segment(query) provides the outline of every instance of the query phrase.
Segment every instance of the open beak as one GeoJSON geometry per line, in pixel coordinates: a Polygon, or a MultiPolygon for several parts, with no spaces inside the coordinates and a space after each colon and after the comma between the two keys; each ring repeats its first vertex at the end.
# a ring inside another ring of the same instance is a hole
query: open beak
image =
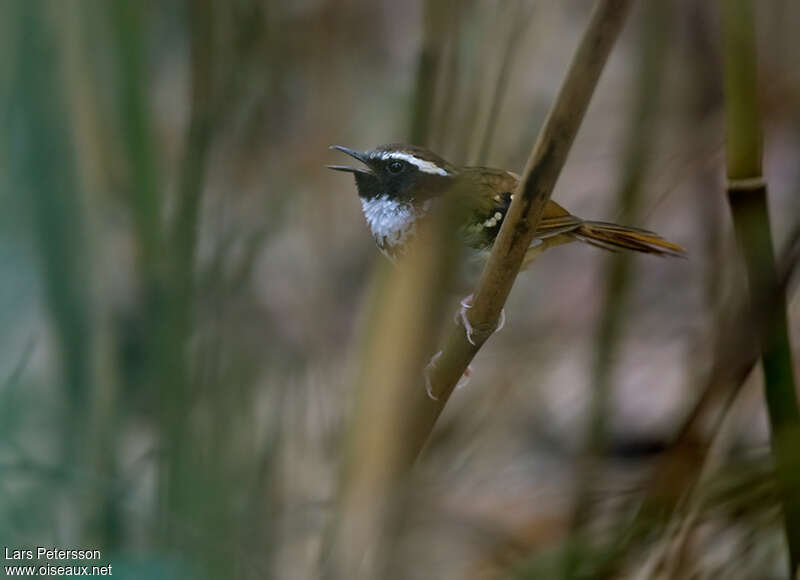
{"type": "MultiPolygon", "coordinates": [[[[366,154],[343,146],[333,145],[328,148],[335,150],[339,150],[347,154],[365,164],[368,164],[369,159],[366,154]]],[[[355,174],[360,173],[369,175],[373,175],[371,170],[363,168],[357,168],[340,165],[326,165],[327,168],[339,171],[350,172],[355,174]]]]}

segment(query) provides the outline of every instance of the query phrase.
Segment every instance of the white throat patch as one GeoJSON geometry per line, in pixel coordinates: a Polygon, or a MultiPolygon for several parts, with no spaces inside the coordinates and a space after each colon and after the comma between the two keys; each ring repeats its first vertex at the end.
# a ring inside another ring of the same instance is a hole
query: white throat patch
{"type": "Polygon", "coordinates": [[[394,151],[395,152],[386,152],[381,154],[381,159],[393,159],[405,161],[416,167],[421,171],[425,173],[434,174],[445,176],[451,175],[447,170],[430,161],[419,158],[410,153],[394,151]]]}
{"type": "Polygon", "coordinates": [[[415,211],[410,204],[390,199],[386,194],[370,199],[361,199],[362,207],[365,218],[372,234],[381,250],[390,257],[394,257],[399,246],[403,246],[414,233],[416,218],[415,211]]]}

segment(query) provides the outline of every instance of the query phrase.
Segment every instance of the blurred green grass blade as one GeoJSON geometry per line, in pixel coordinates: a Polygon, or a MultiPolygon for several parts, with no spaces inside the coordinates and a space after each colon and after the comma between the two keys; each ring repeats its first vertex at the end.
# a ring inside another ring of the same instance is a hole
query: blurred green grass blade
{"type": "Polygon", "coordinates": [[[117,42],[116,50],[118,78],[117,97],[123,144],[128,156],[130,183],[127,199],[134,218],[135,227],[140,248],[140,265],[148,277],[154,278],[160,254],[161,228],[161,200],[158,187],[158,178],[150,126],[147,95],[147,70],[143,37],[144,17],[142,4],[133,0],[120,0],[109,3],[107,8],[110,12],[112,28],[117,42]]]}
{"type": "Polygon", "coordinates": [[[88,258],[83,200],[79,190],[75,158],[60,72],[60,56],[54,33],[43,2],[15,2],[20,31],[13,102],[12,143],[11,157],[17,159],[17,171],[14,187],[19,193],[27,196],[30,203],[33,234],[37,242],[45,303],[53,324],[61,359],[63,383],[67,400],[67,416],[63,431],[64,460],[68,461],[78,451],[86,421],[91,378],[92,328],[88,274],[88,258]]]}

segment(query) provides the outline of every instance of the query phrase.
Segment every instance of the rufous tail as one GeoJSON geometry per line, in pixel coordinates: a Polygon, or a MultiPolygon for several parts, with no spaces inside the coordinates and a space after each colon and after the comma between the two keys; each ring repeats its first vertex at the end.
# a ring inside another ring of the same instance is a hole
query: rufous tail
{"type": "Polygon", "coordinates": [[[686,255],[683,248],[662,238],[653,232],[645,230],[606,222],[586,221],[578,228],[572,232],[573,236],[579,240],[611,251],[630,250],[663,256],[673,256],[682,257],[686,255]]]}

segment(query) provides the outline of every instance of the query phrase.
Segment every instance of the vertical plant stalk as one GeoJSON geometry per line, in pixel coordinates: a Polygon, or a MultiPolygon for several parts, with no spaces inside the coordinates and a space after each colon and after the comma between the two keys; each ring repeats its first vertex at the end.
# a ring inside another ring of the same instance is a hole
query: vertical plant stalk
{"type": "Polygon", "coordinates": [[[445,24],[441,23],[438,33],[441,37],[442,54],[436,89],[433,101],[430,105],[428,138],[427,143],[430,149],[448,153],[448,147],[453,141],[451,127],[458,114],[464,65],[463,64],[464,57],[462,53],[465,29],[465,21],[471,8],[470,3],[462,0],[444,0],[437,3],[440,10],[447,14],[455,15],[445,24]]]}
{"type": "MultiPolygon", "coordinates": [[[[87,427],[87,470],[94,475],[85,482],[86,510],[87,527],[85,533],[106,550],[111,551],[119,549],[123,540],[123,515],[117,485],[119,480],[118,449],[122,411],[118,377],[114,367],[115,359],[111,326],[111,309],[105,300],[94,300],[92,306],[93,335],[96,337],[93,350],[94,368],[91,398],[91,415],[87,427]]],[[[60,3],[55,6],[60,47],[64,61],[61,67],[62,84],[65,88],[69,105],[68,117],[72,118],[77,167],[82,188],[90,206],[99,193],[108,189],[104,184],[103,151],[107,141],[100,118],[96,92],[97,78],[88,58],[86,40],[94,30],[92,20],[87,17],[87,5],[76,6],[60,3]]],[[[103,255],[103,249],[94,244],[89,252],[92,256],[103,255]]]]}
{"type": "Polygon", "coordinates": [[[501,107],[508,88],[512,70],[521,40],[524,38],[524,32],[530,24],[537,6],[536,4],[524,6],[521,0],[517,0],[511,8],[511,14],[512,22],[510,31],[500,59],[500,65],[497,78],[494,84],[489,106],[489,110],[485,127],[481,136],[477,154],[470,161],[470,165],[474,165],[486,163],[494,137],[500,115],[501,107]]]}
{"type": "Polygon", "coordinates": [[[443,23],[446,17],[446,10],[450,3],[440,0],[426,0],[423,9],[423,35],[422,44],[418,58],[414,96],[412,102],[409,141],[418,145],[427,145],[431,136],[431,114],[434,108],[434,98],[438,75],[444,50],[444,28],[443,23]]]}
{"type": "Polygon", "coordinates": [[[459,17],[458,24],[461,38],[459,50],[459,82],[454,93],[454,100],[448,104],[444,99],[442,105],[451,107],[447,118],[439,126],[441,149],[447,158],[459,164],[468,164],[470,149],[475,143],[475,134],[478,127],[476,120],[480,118],[482,98],[484,94],[485,78],[479,71],[485,71],[491,54],[486,48],[485,36],[492,33],[492,28],[486,26],[485,10],[487,3],[474,0],[458,0],[459,17]]]}
{"type": "Polygon", "coordinates": [[[177,378],[180,359],[183,355],[183,347],[177,341],[177,329],[174,323],[172,287],[169,271],[170,252],[165,250],[166,230],[162,223],[163,199],[156,161],[157,155],[152,136],[149,107],[145,41],[146,35],[146,15],[139,3],[132,0],[120,0],[109,5],[109,13],[117,45],[119,80],[118,96],[122,143],[126,153],[130,178],[128,198],[138,250],[136,265],[140,288],[144,331],[146,337],[142,386],[157,403],[160,435],[165,440],[165,452],[159,455],[160,464],[158,468],[159,484],[160,531],[164,545],[169,546],[169,527],[173,519],[174,505],[169,492],[175,485],[173,457],[180,442],[182,412],[173,414],[174,402],[181,383],[177,378]]]}
{"type": "Polygon", "coordinates": [[[132,0],[120,0],[109,5],[118,50],[120,82],[118,93],[121,111],[122,138],[129,160],[132,186],[129,201],[134,218],[134,225],[140,250],[137,263],[144,280],[146,292],[153,292],[158,283],[161,243],[161,230],[160,217],[161,207],[155,158],[153,154],[146,91],[146,65],[144,59],[142,10],[138,3],[132,0]]]}
{"type": "MultiPolygon", "coordinates": [[[[164,469],[167,476],[164,492],[164,535],[174,544],[182,533],[180,529],[190,521],[196,526],[208,512],[202,504],[202,494],[188,491],[195,483],[196,471],[203,468],[194,440],[196,436],[187,417],[186,409],[191,407],[197,396],[189,369],[187,346],[192,335],[196,294],[195,276],[197,233],[199,228],[202,196],[206,176],[207,162],[217,118],[216,113],[219,105],[215,61],[215,15],[212,0],[200,0],[187,3],[189,22],[190,82],[190,111],[188,128],[184,138],[184,156],[182,162],[175,210],[168,232],[170,244],[167,250],[167,304],[161,333],[166,339],[163,344],[160,371],[163,384],[161,427],[165,450],[164,469]]],[[[206,565],[213,566],[213,554],[202,554],[206,565]]],[[[208,477],[206,486],[215,485],[216,479],[208,477]]]]}
{"type": "MultiPolygon", "coordinates": [[[[585,456],[579,469],[575,504],[571,525],[573,532],[580,533],[592,516],[592,493],[595,486],[600,457],[606,444],[608,407],[611,396],[612,370],[624,323],[631,269],[631,255],[621,253],[610,256],[606,273],[605,299],[596,335],[596,348],[593,369],[594,384],[585,435],[584,451],[585,456]]],[[[642,15],[641,52],[635,87],[635,100],[629,133],[623,154],[623,174],[618,194],[618,203],[622,223],[634,222],[639,211],[642,186],[654,140],[654,119],[656,115],[663,83],[670,16],[670,2],[649,2],[642,15]]],[[[577,541],[568,553],[565,577],[574,576],[582,542],[577,541]]]]}
{"type": "Polygon", "coordinates": [[[800,420],[787,324],[785,297],[780,287],[775,263],[767,205],[766,184],[762,174],[762,136],[757,101],[756,45],[753,8],[751,0],[722,0],[725,62],[724,73],[726,140],[727,189],[737,238],[742,251],[748,278],[751,304],[757,305],[765,295],[776,299],[775,307],[759,335],[763,368],[766,402],[770,423],[772,445],[783,506],[785,531],[789,548],[791,572],[793,578],[800,567],[800,491],[797,471],[800,466],[796,453],[796,445],[800,440],[800,420]]]}
{"type": "Polygon", "coordinates": [[[17,188],[30,198],[33,231],[38,247],[45,305],[51,318],[63,375],[62,384],[65,401],[61,460],[70,473],[77,473],[85,446],[92,379],[93,330],[90,301],[87,249],[84,233],[84,202],[80,194],[71,131],[64,99],[63,86],[58,83],[61,60],[52,24],[41,3],[20,1],[11,6],[18,14],[18,38],[16,75],[12,100],[16,134],[19,146],[16,168],[17,188]]]}
{"type": "Polygon", "coordinates": [[[323,551],[324,578],[332,579],[386,578],[397,572],[386,569],[391,559],[390,546],[394,538],[393,532],[400,520],[398,509],[403,487],[418,446],[408,441],[409,426],[413,425],[418,409],[430,400],[421,384],[423,366],[434,351],[438,320],[458,256],[453,255],[456,232],[452,211],[440,211],[436,218],[423,225],[407,254],[394,269],[384,261],[374,277],[369,303],[369,317],[362,348],[363,356],[358,382],[356,406],[347,439],[335,517],[330,526],[323,551]]]}
{"type": "Polygon", "coordinates": [[[157,175],[155,149],[149,126],[145,56],[145,14],[137,3],[130,0],[121,0],[110,7],[119,53],[121,121],[131,177],[130,203],[139,250],[137,264],[141,280],[147,341],[146,364],[146,383],[159,411],[159,426],[164,448],[160,461],[161,534],[166,546],[174,546],[182,519],[196,518],[195,495],[191,495],[193,462],[196,456],[186,410],[191,406],[192,396],[187,358],[187,345],[191,336],[194,305],[194,272],[198,225],[207,163],[219,101],[214,64],[214,34],[216,21],[210,0],[188,1],[190,68],[190,114],[178,184],[178,192],[172,219],[164,225],[164,200],[157,175]]]}

